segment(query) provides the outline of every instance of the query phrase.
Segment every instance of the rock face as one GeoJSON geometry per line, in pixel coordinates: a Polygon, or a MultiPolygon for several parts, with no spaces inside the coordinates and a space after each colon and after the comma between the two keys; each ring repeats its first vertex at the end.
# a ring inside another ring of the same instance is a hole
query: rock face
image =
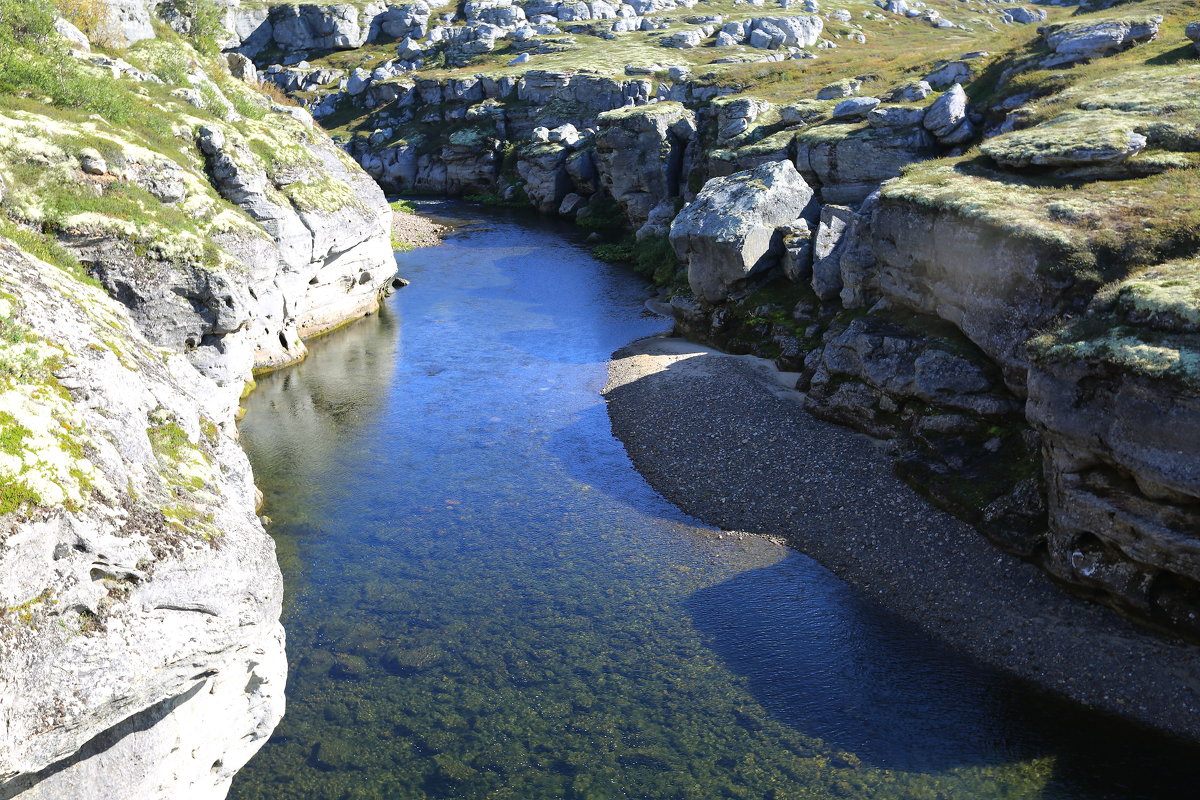
{"type": "Polygon", "coordinates": [[[286,664],[280,625],[281,581],[272,543],[259,522],[250,466],[237,443],[236,406],[254,371],[303,357],[303,338],[373,310],[396,270],[389,240],[390,211],[380,189],[297,107],[278,105],[198,56],[176,37],[147,53],[171,50],[189,67],[188,86],[146,97],[128,89],[133,83],[167,80],[104,55],[99,88],[122,94],[140,121],[173,134],[163,139],[34,101],[17,113],[0,113],[1,171],[21,170],[21,181],[0,184],[6,202],[4,234],[0,234],[0,477],[0,665],[0,797],[223,798],[236,771],[264,744],[282,713],[286,664]]]}
{"type": "Polygon", "coordinates": [[[889,197],[886,191],[872,220],[872,235],[881,291],[893,303],[952,322],[1002,369],[1011,389],[1023,394],[1028,362],[1024,347],[1030,331],[1041,329],[1063,313],[1077,310],[1070,277],[1048,275],[1046,267],[1057,262],[1057,254],[1047,244],[1006,236],[1000,229],[956,215],[929,209],[889,197]]]}
{"type": "Polygon", "coordinates": [[[98,27],[103,33],[104,41],[99,43],[117,49],[123,49],[137,42],[155,37],[146,0],[102,0],[98,9],[101,16],[98,27]]]}
{"type": "Polygon", "coordinates": [[[633,225],[639,227],[646,222],[652,209],[665,199],[679,194],[687,144],[696,134],[695,115],[680,104],[668,102],[645,107],[637,107],[606,112],[599,116],[596,140],[596,162],[602,184],[621,207],[633,225]]]}
{"type": "Polygon", "coordinates": [[[746,278],[773,265],[782,253],[783,237],[780,227],[812,213],[813,192],[790,162],[773,162],[752,170],[708,181],[693,202],[684,207],[671,225],[670,241],[679,259],[687,264],[689,284],[698,297],[710,302],[722,300],[746,278]]]}
{"type": "Polygon", "coordinates": [[[819,188],[822,201],[843,204],[860,202],[877,189],[881,182],[898,176],[903,167],[937,153],[935,141],[927,131],[914,126],[877,128],[855,125],[842,127],[822,126],[800,133],[796,138],[795,166],[814,188],[819,188]],[[830,136],[835,131],[841,135],[830,136]]]}
{"type": "Polygon", "coordinates": [[[4,427],[23,426],[30,450],[3,456],[7,472],[25,456],[41,463],[23,468],[20,485],[40,502],[8,514],[0,548],[0,693],[7,700],[0,711],[0,791],[23,798],[82,796],[222,798],[235,771],[262,745],[282,714],[285,665],[279,617],[282,587],[272,542],[255,517],[255,491],[248,462],[238,446],[229,399],[179,355],[151,347],[119,303],[0,241],[0,281],[9,297],[1,311],[7,329],[22,331],[26,340],[64,348],[56,363],[5,386],[0,400],[10,412],[4,427]],[[30,400],[33,381],[59,386],[52,400],[30,400]],[[72,421],[70,439],[55,433],[54,418],[72,421]]]}
{"type": "Polygon", "coordinates": [[[1195,608],[1200,594],[1200,442],[1200,396],[1197,392],[1197,355],[1200,351],[1200,301],[1186,288],[1195,285],[1196,261],[1157,266],[1101,295],[1092,304],[1090,317],[1034,340],[1027,412],[1046,442],[1048,491],[1052,522],[1047,539],[1046,568],[1070,584],[1083,588],[1100,600],[1194,637],[1200,634],[1195,608]]]}
{"type": "Polygon", "coordinates": [[[254,158],[245,139],[232,128],[201,127],[198,142],[217,190],[224,199],[243,209],[262,228],[219,234],[220,246],[249,266],[248,276],[233,278],[227,272],[149,264],[107,240],[79,240],[77,247],[106,288],[129,306],[130,311],[154,343],[186,351],[198,367],[236,392],[249,370],[280,366],[303,358],[306,351],[302,339],[374,310],[381,289],[395,272],[390,246],[390,211],[380,189],[364,173],[345,164],[325,137],[314,137],[293,154],[303,164],[273,176],[254,158]],[[282,189],[300,187],[303,180],[309,186],[289,199],[282,189]]]}

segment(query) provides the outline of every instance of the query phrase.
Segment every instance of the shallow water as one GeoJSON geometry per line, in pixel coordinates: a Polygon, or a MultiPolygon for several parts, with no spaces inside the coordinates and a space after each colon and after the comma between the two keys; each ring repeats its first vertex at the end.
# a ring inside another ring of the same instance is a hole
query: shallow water
{"type": "Polygon", "coordinates": [[[442,247],[400,255],[401,274],[413,280],[377,315],[314,343],[308,361],[260,380],[241,430],[265,497],[284,573],[290,669],[287,714],[274,737],[234,782],[234,800],[460,798],[914,798],[1147,798],[1192,796],[1195,753],[1071,710],[954,656],[865,600],[810,559],[763,539],[722,534],[686,516],[652,492],[611,435],[601,397],[607,355],[620,346],[666,327],[642,309],[647,293],[639,278],[591,259],[571,234],[530,217],[496,215],[465,229],[442,247]]]}

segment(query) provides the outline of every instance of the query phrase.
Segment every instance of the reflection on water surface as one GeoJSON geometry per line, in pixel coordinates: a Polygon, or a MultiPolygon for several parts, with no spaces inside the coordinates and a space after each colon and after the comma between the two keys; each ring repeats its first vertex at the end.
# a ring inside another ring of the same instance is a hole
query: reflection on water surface
{"type": "Polygon", "coordinates": [[[639,279],[593,260],[564,233],[529,218],[494,218],[437,248],[401,255],[401,273],[414,282],[389,301],[384,312],[315,343],[308,361],[260,380],[241,431],[266,497],[288,590],[285,616],[291,665],[288,714],[271,741],[234,783],[235,800],[650,798],[1024,798],[1179,797],[1183,766],[1161,746],[1064,710],[954,657],[864,600],[809,559],[762,539],[721,534],[681,514],[647,487],[612,437],[599,393],[609,352],[665,326],[642,311],[645,291],[639,279]]]}

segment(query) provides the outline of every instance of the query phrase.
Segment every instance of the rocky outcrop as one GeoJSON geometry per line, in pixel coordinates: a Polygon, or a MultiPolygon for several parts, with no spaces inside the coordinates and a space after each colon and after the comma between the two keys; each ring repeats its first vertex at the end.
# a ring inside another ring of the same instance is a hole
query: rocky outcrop
{"type": "Polygon", "coordinates": [[[97,43],[119,50],[126,48],[135,43],[155,37],[147,0],[103,0],[97,3],[93,12],[98,18],[93,22],[101,40],[97,43]]]}
{"type": "Polygon", "coordinates": [[[227,49],[236,49],[252,57],[271,47],[293,52],[304,52],[312,50],[353,49],[384,36],[400,40],[411,35],[421,39],[425,34],[431,13],[429,5],[420,1],[402,4],[375,2],[363,4],[295,4],[281,3],[269,5],[245,3],[235,0],[227,3],[222,22],[231,37],[224,43],[227,49]]]}
{"type": "MultiPolygon", "coordinates": [[[[79,48],[52,66],[120,99],[102,107],[114,120],[34,100],[0,115],[0,188],[6,204],[0,223],[0,659],[0,797],[222,798],[237,770],[263,745],[282,714],[286,664],[279,618],[282,587],[272,542],[256,515],[257,496],[249,465],[237,442],[237,405],[254,371],[303,357],[303,338],[373,310],[396,269],[389,241],[391,213],[379,188],[296,107],[275,104],[226,72],[216,73],[179,37],[126,54],[140,66],[79,48]],[[153,95],[137,92],[138,83],[162,85],[153,95]]],[[[12,45],[34,62],[41,42],[17,36],[12,45]]]]}
{"type": "Polygon", "coordinates": [[[880,292],[895,305],[942,318],[952,323],[1002,369],[1007,383],[1015,391],[1023,394],[1028,362],[1024,346],[1031,332],[1045,327],[1064,313],[1080,310],[1080,298],[1087,298],[1087,287],[1079,287],[1071,274],[1052,269],[1062,257],[1051,244],[1033,239],[1015,237],[988,222],[906,201],[898,190],[888,186],[884,191],[870,226],[880,292]]]}
{"type": "Polygon", "coordinates": [[[632,107],[605,112],[599,116],[595,158],[602,185],[619,205],[635,228],[645,223],[653,209],[666,199],[679,195],[687,147],[696,134],[695,115],[679,103],[665,102],[643,107],[632,107]]]}
{"type": "Polygon", "coordinates": [[[688,281],[695,295],[709,302],[721,301],[747,278],[776,264],[783,250],[783,232],[780,228],[806,215],[811,219],[816,208],[812,191],[789,161],[768,163],[753,170],[710,180],[694,200],[682,209],[670,227],[670,241],[680,261],[687,265],[688,281]]]}
{"type": "Polygon", "coordinates": [[[1200,638],[1195,608],[1200,601],[1200,398],[1200,305],[1190,287],[1195,285],[1196,261],[1163,264],[1129,280],[1098,296],[1087,317],[1033,340],[1027,413],[1046,441],[1048,492],[1051,515],[1045,563],[1051,573],[1100,600],[1195,638],[1200,638]]]}
{"type": "Polygon", "coordinates": [[[1050,68],[1106,56],[1157,38],[1163,18],[1157,14],[1142,18],[1124,18],[1072,23],[1051,26],[1044,31],[1044,41],[1054,54],[1043,62],[1043,67],[1050,68]]]}
{"type": "Polygon", "coordinates": [[[795,164],[803,176],[818,190],[823,201],[841,204],[860,202],[879,187],[881,182],[898,176],[902,168],[916,161],[931,157],[937,153],[934,140],[925,129],[913,126],[877,127],[860,124],[851,124],[814,126],[797,134],[795,164]]]}

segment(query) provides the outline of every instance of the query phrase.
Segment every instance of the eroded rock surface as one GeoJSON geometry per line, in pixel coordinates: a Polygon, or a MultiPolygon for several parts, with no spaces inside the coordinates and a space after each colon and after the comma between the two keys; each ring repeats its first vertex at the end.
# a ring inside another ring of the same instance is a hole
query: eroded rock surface
{"type": "MultiPolygon", "coordinates": [[[[53,67],[124,104],[103,107],[122,124],[37,97],[0,115],[0,194],[5,201],[0,240],[0,665],[0,797],[223,798],[235,773],[267,739],[282,713],[286,664],[279,618],[282,588],[272,542],[257,516],[258,494],[235,427],[239,401],[254,372],[304,357],[303,338],[373,311],[396,270],[390,244],[391,212],[378,186],[297,107],[275,103],[250,87],[256,70],[235,59],[201,59],[187,39],[162,28],[167,40],[143,42],[123,58],[89,52],[78,39],[53,67]]],[[[12,45],[30,60],[41,58],[36,32],[16,36],[12,45]]]]}
{"type": "Polygon", "coordinates": [[[182,356],[150,345],[122,306],[52,267],[0,242],[0,278],[5,294],[2,324],[25,341],[4,346],[6,360],[20,347],[34,348],[46,361],[4,384],[5,431],[24,431],[21,450],[2,455],[5,472],[20,478],[5,488],[10,504],[18,492],[38,508],[8,518],[0,542],[0,716],[0,793],[22,797],[223,797],[234,774],[265,741],[282,714],[286,666],[279,617],[282,585],[272,543],[255,516],[255,490],[248,462],[236,442],[233,405],[182,356]]]}

